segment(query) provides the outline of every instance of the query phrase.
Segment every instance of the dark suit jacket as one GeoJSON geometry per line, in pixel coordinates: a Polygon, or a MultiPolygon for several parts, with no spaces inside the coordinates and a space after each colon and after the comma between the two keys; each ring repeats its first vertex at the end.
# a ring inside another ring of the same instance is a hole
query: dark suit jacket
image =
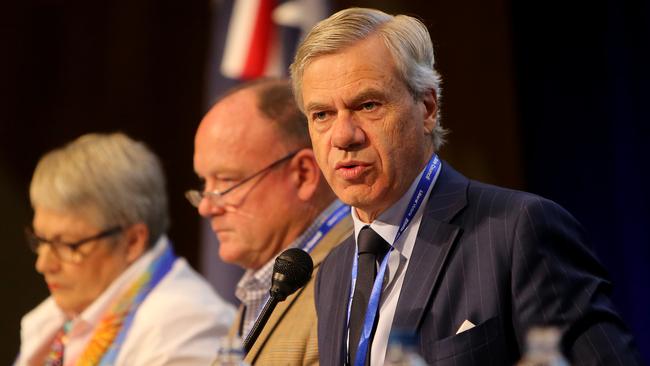
{"type": "MultiPolygon", "coordinates": [[[[419,350],[430,365],[511,365],[521,357],[527,330],[536,325],[558,325],[563,332],[563,349],[574,365],[633,365],[641,363],[631,338],[608,298],[610,286],[603,268],[583,243],[582,229],[573,217],[555,203],[532,194],[500,188],[469,180],[445,164],[428,200],[398,302],[392,328],[416,332],[419,336],[419,350]],[[456,335],[457,330],[466,319],[477,326],[456,335]]],[[[350,237],[329,255],[322,265],[317,279],[315,292],[318,321],[318,338],[321,365],[343,365],[345,357],[346,321],[347,304],[355,242],[350,237]]]]}

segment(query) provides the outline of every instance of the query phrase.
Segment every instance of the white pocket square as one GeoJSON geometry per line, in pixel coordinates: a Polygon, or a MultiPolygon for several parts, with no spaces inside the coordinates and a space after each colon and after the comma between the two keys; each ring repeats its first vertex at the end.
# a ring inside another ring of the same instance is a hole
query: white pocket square
{"type": "Polygon", "coordinates": [[[465,320],[458,329],[456,333],[457,334],[458,334],[473,328],[475,325],[471,322],[469,320],[465,320]]]}

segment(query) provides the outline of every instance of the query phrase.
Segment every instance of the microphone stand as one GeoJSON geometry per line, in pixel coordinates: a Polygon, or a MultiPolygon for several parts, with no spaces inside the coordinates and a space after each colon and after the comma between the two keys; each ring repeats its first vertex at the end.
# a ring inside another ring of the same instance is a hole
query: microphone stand
{"type": "Polygon", "coordinates": [[[298,248],[291,248],[286,250],[276,258],[273,270],[272,281],[271,287],[269,291],[269,298],[245,340],[243,345],[246,355],[248,353],[257,339],[277,304],[282,301],[302,287],[309,281],[313,268],[313,263],[309,254],[298,248]]]}
{"type": "Polygon", "coordinates": [[[253,326],[251,330],[245,340],[243,345],[245,353],[248,353],[259,336],[269,318],[277,304],[281,301],[280,297],[272,294],[267,301],[264,306],[259,316],[253,326]]]}

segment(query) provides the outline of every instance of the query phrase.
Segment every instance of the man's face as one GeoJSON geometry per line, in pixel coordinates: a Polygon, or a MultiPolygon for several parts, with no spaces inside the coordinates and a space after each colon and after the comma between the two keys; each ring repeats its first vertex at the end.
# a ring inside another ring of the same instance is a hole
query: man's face
{"type": "MultiPolygon", "coordinates": [[[[245,268],[257,269],[273,258],[282,249],[289,225],[289,211],[296,199],[288,180],[290,160],[252,179],[223,196],[221,205],[212,204],[208,199],[203,199],[199,207],[199,214],[210,219],[211,227],[219,239],[219,255],[225,262],[237,264],[245,268]]],[[[277,133],[269,121],[257,110],[255,94],[249,90],[242,90],[224,99],[206,115],[198,129],[195,140],[194,168],[199,177],[205,182],[204,190],[222,192],[289,153],[283,144],[278,143],[277,133]]]]}
{"type": "MultiPolygon", "coordinates": [[[[41,245],[36,263],[36,270],[43,275],[53,298],[59,307],[68,314],[79,314],[93,302],[129,265],[127,258],[126,244],[122,237],[116,236],[90,241],[78,247],[78,261],[72,262],[64,262],[56,256],[49,245],[41,245]]],[[[52,241],[72,243],[95,235],[108,228],[100,228],[90,224],[85,215],[56,211],[36,206],[33,222],[34,231],[37,236],[52,241]]]]}
{"type": "Polygon", "coordinates": [[[329,184],[340,199],[356,208],[362,221],[371,221],[403,195],[428,159],[433,150],[430,134],[435,124],[435,98],[431,95],[416,101],[404,83],[398,78],[392,56],[379,37],[373,36],[337,53],[318,57],[304,69],[302,86],[303,106],[309,122],[309,130],[317,160],[329,184]]]}

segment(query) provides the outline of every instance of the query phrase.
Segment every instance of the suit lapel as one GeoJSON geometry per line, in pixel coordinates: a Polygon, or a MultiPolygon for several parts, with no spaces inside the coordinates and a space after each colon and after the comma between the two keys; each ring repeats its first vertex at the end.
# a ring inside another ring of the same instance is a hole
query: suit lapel
{"type": "MultiPolygon", "coordinates": [[[[341,243],[343,254],[339,256],[342,260],[335,265],[335,270],[342,275],[336,278],[336,283],[326,284],[327,287],[333,289],[330,295],[331,301],[329,305],[330,309],[324,315],[331,315],[331,317],[320,319],[326,322],[326,327],[332,331],[323,336],[331,337],[331,341],[325,343],[330,349],[319,351],[324,353],[328,359],[331,359],[333,365],[339,365],[344,358],[347,351],[345,348],[346,344],[347,307],[350,297],[351,270],[353,258],[355,254],[355,243],[353,235],[341,243]]],[[[320,285],[325,287],[325,283],[320,285]]],[[[320,300],[321,304],[324,301],[320,300]]]]}
{"type": "MultiPolygon", "coordinates": [[[[286,313],[304,290],[306,286],[290,296],[284,301],[278,304],[272,314],[257,340],[245,358],[252,364],[286,313]]],[[[351,218],[347,218],[342,220],[334,227],[330,231],[326,236],[322,238],[320,242],[310,254],[314,265],[314,271],[318,268],[329,252],[342,241],[342,239],[350,235],[352,231],[353,224],[351,218]]],[[[314,281],[314,275],[313,273],[310,281],[314,281]]]]}
{"type": "Polygon", "coordinates": [[[258,338],[249,352],[246,357],[247,361],[251,360],[251,365],[257,357],[267,341],[287,311],[304,290],[304,286],[295,293],[288,297],[285,301],[278,303],[267,323],[264,327],[258,338]]]}
{"type": "MultiPolygon", "coordinates": [[[[324,246],[321,250],[321,243],[317,248],[318,254],[315,249],[312,257],[320,259],[319,265],[334,247],[339,245],[343,247],[339,249],[344,251],[343,261],[336,264],[336,269],[339,273],[343,273],[343,277],[339,283],[333,284],[328,284],[333,290],[330,298],[337,299],[331,302],[332,310],[327,314],[332,314],[332,317],[325,320],[335,336],[331,339],[341,339],[340,337],[343,333],[346,320],[345,318],[347,301],[346,300],[349,293],[350,274],[350,270],[354,253],[353,224],[351,217],[348,217],[338,224],[331,233],[332,244],[328,245],[329,249],[324,246]],[[351,247],[352,253],[349,252],[351,247]]],[[[342,342],[328,342],[327,346],[332,348],[328,349],[318,350],[324,354],[329,355],[337,360],[334,364],[338,364],[338,357],[335,355],[341,355],[343,351],[342,346],[342,342]]],[[[319,321],[323,320],[319,317],[319,321]]]]}
{"type": "Polygon", "coordinates": [[[450,252],[461,230],[458,226],[449,224],[453,217],[465,207],[467,203],[466,191],[469,181],[445,163],[430,196],[426,206],[400,294],[392,328],[406,330],[413,332],[417,331],[425,312],[428,308],[427,304],[430,300],[441,277],[442,270],[450,252]]]}

